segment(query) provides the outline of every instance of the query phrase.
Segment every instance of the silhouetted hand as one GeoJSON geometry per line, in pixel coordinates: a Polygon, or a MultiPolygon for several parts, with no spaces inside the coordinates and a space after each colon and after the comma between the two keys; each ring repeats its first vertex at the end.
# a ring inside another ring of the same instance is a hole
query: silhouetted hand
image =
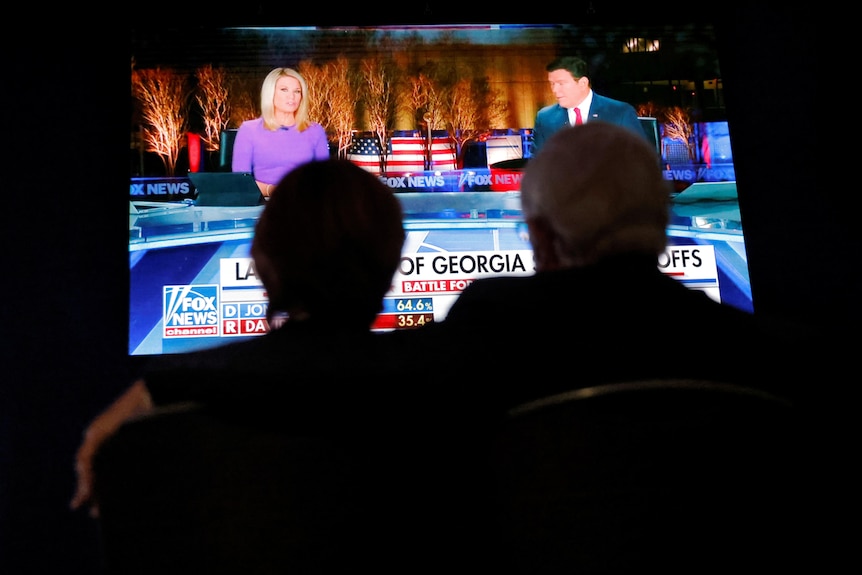
{"type": "Polygon", "coordinates": [[[99,512],[97,499],[94,492],[93,460],[99,448],[123,423],[132,418],[147,413],[153,409],[152,401],[143,380],[138,380],[118,398],[104,411],[91,422],[85,431],[82,443],[77,451],[75,459],[75,469],[77,477],[77,487],[69,506],[73,511],[88,506],[90,517],[98,517],[99,512]]]}

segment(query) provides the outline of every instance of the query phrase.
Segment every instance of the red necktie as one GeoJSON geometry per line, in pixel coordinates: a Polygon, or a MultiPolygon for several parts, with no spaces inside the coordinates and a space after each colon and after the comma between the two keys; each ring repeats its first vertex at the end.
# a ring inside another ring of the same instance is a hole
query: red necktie
{"type": "Polygon", "coordinates": [[[575,107],[577,108],[574,108],[575,115],[576,117],[574,126],[575,125],[579,125],[583,124],[581,113],[579,108],[575,107]]]}

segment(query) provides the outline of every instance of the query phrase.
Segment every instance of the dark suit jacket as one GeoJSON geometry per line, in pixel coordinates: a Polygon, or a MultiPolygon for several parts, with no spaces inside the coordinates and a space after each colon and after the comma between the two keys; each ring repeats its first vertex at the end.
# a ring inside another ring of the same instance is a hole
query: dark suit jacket
{"type": "Polygon", "coordinates": [[[441,326],[450,345],[471,363],[462,368],[476,374],[476,384],[484,388],[485,399],[504,402],[504,408],[554,393],[611,382],[661,377],[700,378],[750,385],[788,396],[795,392],[790,378],[802,375],[811,356],[803,343],[809,335],[713,300],[700,291],[690,289],[658,270],[654,259],[642,256],[623,256],[583,268],[539,273],[532,276],[486,278],[471,283],[456,300],[441,326]]]}
{"type": "MultiPolygon", "coordinates": [[[[599,120],[627,127],[646,138],[646,134],[639,122],[636,110],[630,104],[594,93],[587,121],[599,120]]],[[[537,153],[549,136],[561,128],[569,126],[567,110],[557,103],[543,108],[536,114],[533,137],[533,153],[537,153]]]]}

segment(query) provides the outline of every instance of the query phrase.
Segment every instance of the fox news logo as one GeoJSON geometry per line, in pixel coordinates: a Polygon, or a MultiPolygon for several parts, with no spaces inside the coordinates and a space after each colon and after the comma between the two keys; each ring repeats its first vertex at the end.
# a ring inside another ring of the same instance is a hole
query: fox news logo
{"type": "Polygon", "coordinates": [[[219,318],[218,285],[185,285],[183,286],[164,286],[163,313],[164,338],[189,337],[210,337],[219,335],[219,318]]]}

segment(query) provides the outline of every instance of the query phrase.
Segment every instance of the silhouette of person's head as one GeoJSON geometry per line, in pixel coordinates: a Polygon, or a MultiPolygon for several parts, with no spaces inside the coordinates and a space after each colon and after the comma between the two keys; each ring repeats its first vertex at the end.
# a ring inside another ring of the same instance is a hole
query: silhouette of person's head
{"type": "Polygon", "coordinates": [[[368,328],[382,308],[382,298],[388,290],[399,263],[405,235],[401,205],[391,190],[370,173],[346,160],[331,159],[303,164],[287,174],[273,191],[257,223],[252,251],[257,273],[267,291],[270,313],[285,312],[292,319],[312,318],[358,328],[368,328]]]}
{"type": "Polygon", "coordinates": [[[542,149],[526,166],[521,185],[522,206],[536,260],[537,270],[547,270],[588,265],[613,255],[628,253],[641,253],[656,257],[665,249],[670,197],[668,183],[663,177],[656,151],[641,137],[622,127],[599,121],[593,121],[583,125],[562,129],[549,138],[542,149]]]}

